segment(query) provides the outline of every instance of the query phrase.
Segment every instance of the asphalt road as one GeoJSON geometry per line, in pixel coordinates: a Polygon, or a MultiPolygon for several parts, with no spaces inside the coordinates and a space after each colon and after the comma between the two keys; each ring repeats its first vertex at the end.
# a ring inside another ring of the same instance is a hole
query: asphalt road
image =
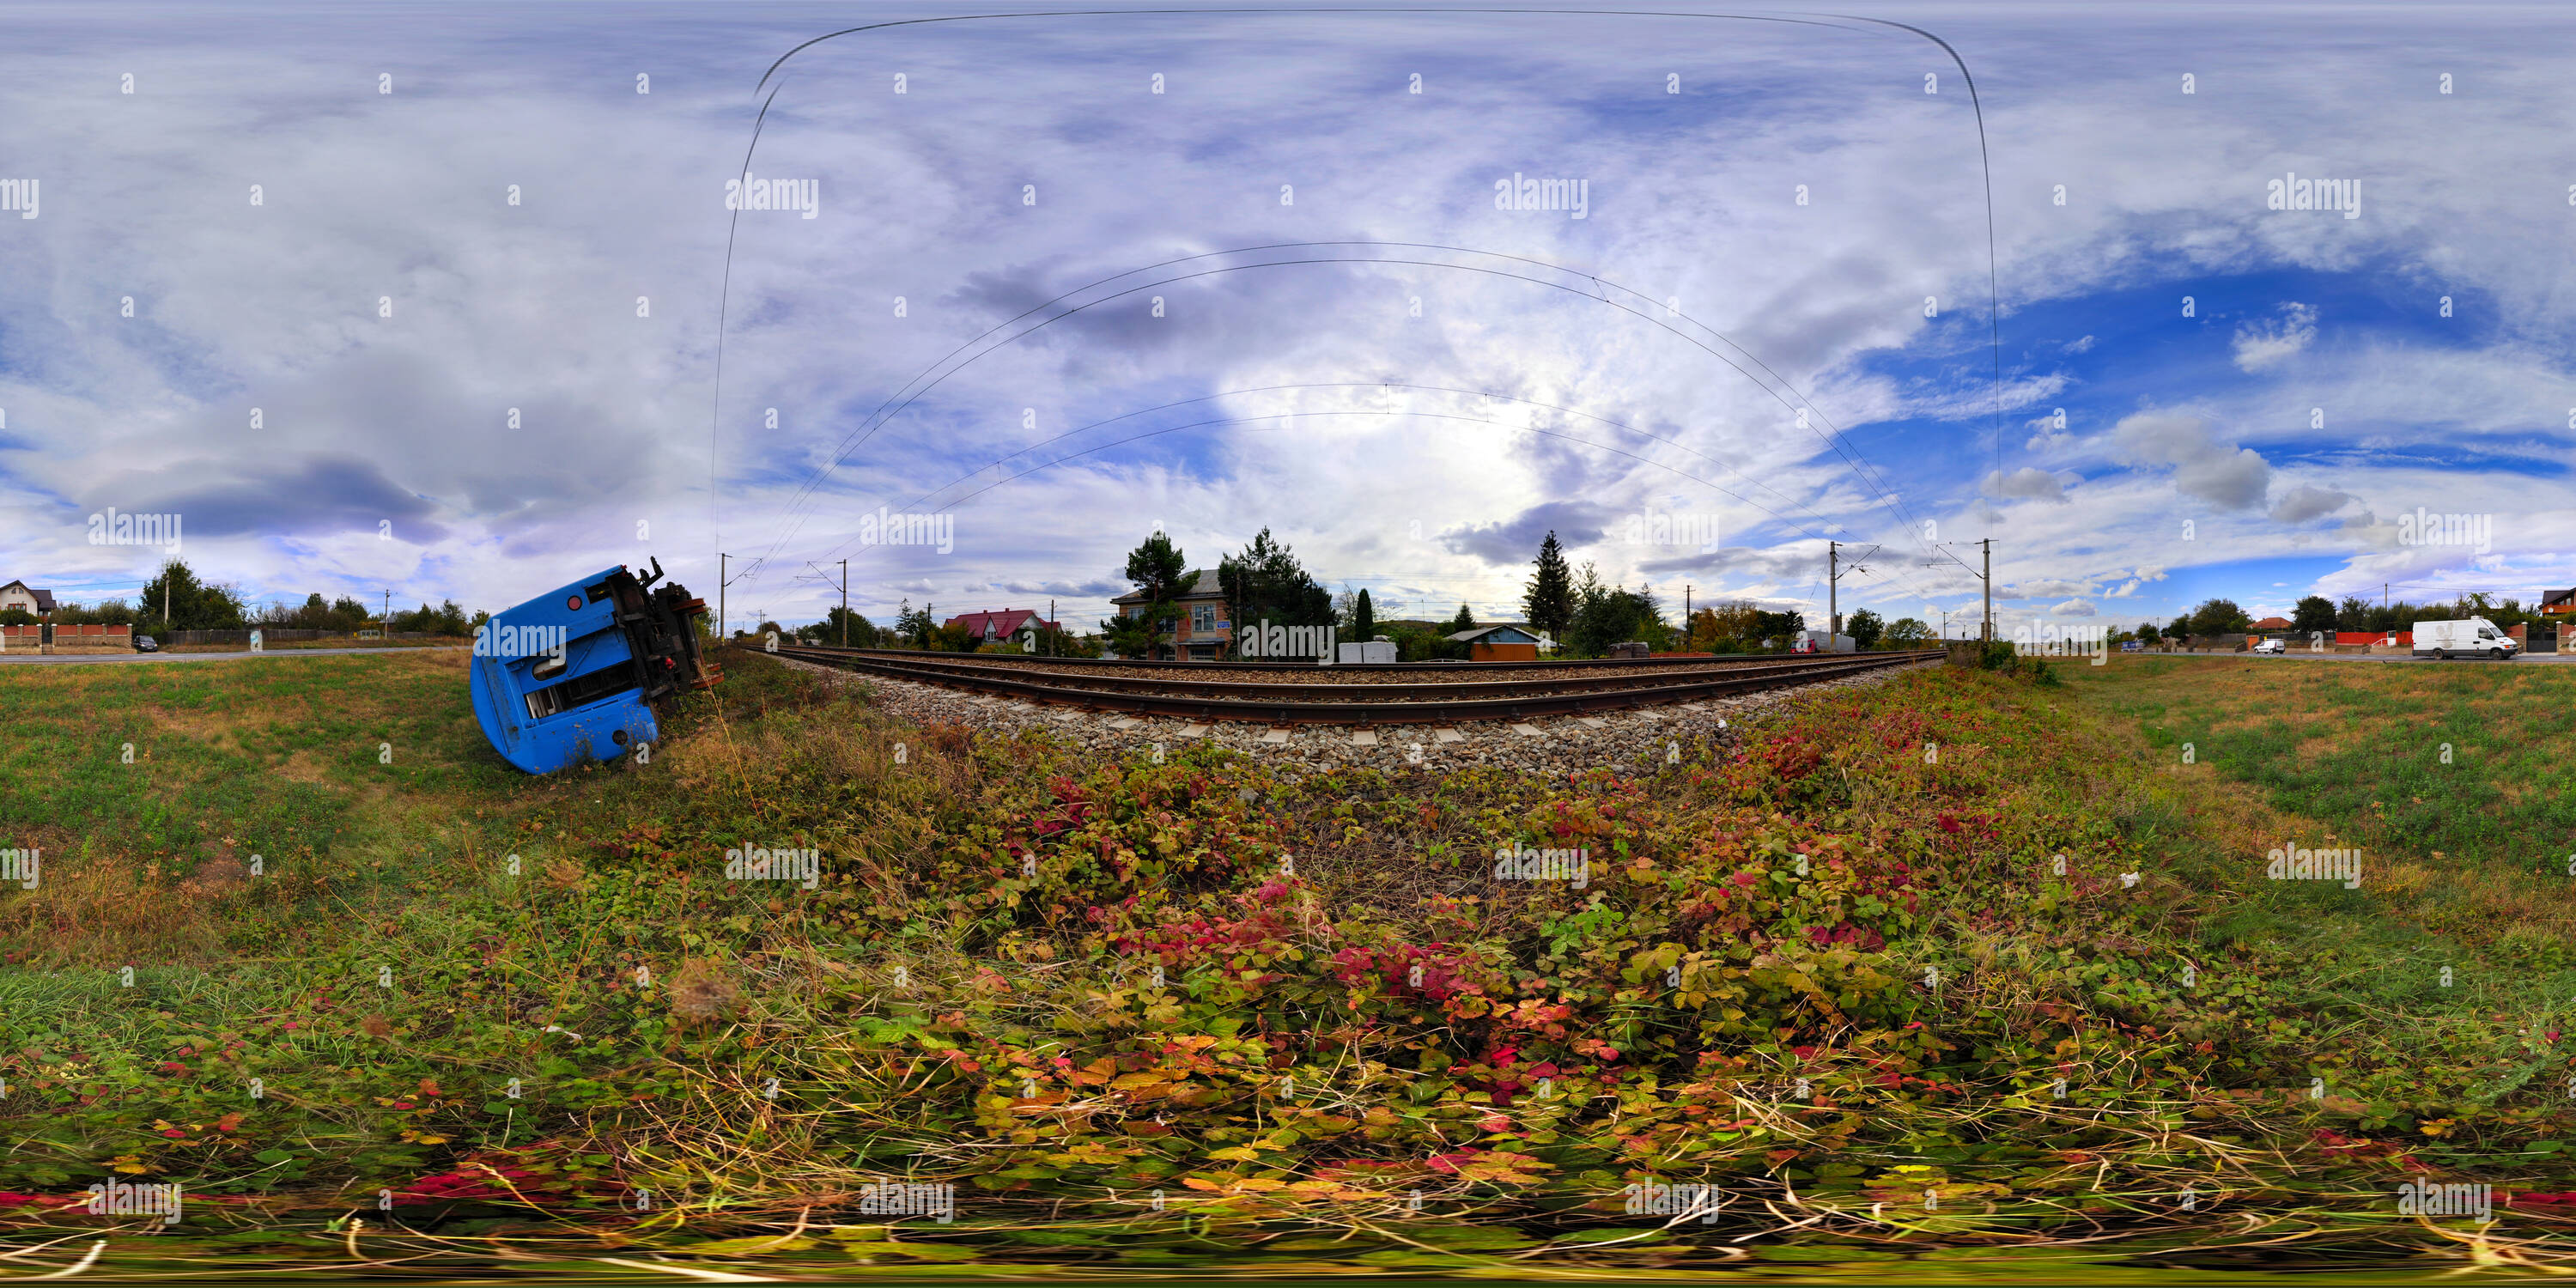
{"type": "Polygon", "coordinates": [[[0,665],[128,664],[158,662],[192,662],[266,658],[398,653],[421,651],[413,648],[329,648],[325,649],[285,649],[256,653],[248,651],[224,652],[94,654],[46,656],[14,652],[0,655],[0,665]]]}
{"type": "MultiPolygon", "coordinates": [[[[2163,654],[2159,653],[2113,654],[2119,657],[2172,657],[2177,658],[2263,660],[2299,660],[2317,662],[2413,663],[2439,664],[2441,660],[2434,658],[2416,658],[2406,654],[2362,654],[2316,653],[2299,649],[2276,655],[2260,655],[2248,653],[2215,653],[2163,654]]],[[[2546,665],[2576,663],[2576,654],[2545,654],[2515,655],[2508,664],[2539,664],[2546,665]]],[[[2452,665],[2494,665],[2488,658],[2480,657],[2454,659],[2452,665]]]]}

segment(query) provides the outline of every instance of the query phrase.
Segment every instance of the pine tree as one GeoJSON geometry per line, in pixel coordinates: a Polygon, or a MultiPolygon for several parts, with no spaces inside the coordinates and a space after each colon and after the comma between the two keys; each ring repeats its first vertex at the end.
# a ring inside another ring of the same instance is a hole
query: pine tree
{"type": "Polygon", "coordinates": [[[1376,630],[1373,604],[1368,590],[1364,588],[1357,592],[1352,614],[1350,629],[1353,639],[1360,642],[1366,642],[1375,638],[1376,630]]]}
{"type": "Polygon", "coordinates": [[[1546,537],[1536,559],[1534,574],[1526,586],[1523,604],[1525,618],[1532,630],[1561,641],[1575,614],[1575,593],[1568,566],[1555,533],[1551,530],[1546,537]]]}

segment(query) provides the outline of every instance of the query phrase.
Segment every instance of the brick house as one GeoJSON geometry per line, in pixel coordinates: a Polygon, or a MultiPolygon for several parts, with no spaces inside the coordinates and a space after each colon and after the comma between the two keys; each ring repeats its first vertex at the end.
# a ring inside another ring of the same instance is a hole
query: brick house
{"type": "MultiPolygon", "coordinates": [[[[1182,660],[1216,661],[1232,640],[1233,627],[1216,571],[1195,569],[1186,575],[1182,592],[1174,599],[1180,615],[1173,624],[1170,645],[1182,660]]],[[[1143,613],[1151,602],[1141,591],[1132,591],[1111,600],[1120,616],[1133,618],[1143,613]]]]}
{"type": "Polygon", "coordinates": [[[950,627],[965,626],[973,637],[987,645],[1006,642],[1015,643],[1024,649],[1035,649],[1041,630],[1060,630],[1058,623],[1039,618],[1035,610],[1003,609],[964,614],[948,619],[944,625],[950,627]]]}
{"type": "Polygon", "coordinates": [[[2277,616],[2269,616],[2257,621],[2252,624],[2251,630],[2258,633],[2268,634],[2278,632],[2286,632],[2292,628],[2291,620],[2277,616]]]}

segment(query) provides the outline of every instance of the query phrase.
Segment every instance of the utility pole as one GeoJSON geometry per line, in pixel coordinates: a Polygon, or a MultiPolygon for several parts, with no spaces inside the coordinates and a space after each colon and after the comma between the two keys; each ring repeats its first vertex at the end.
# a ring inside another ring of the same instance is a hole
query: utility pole
{"type": "Polygon", "coordinates": [[[1828,631],[1827,651],[1832,650],[1834,637],[1841,633],[1841,624],[1838,609],[1838,598],[1836,581],[1838,558],[1838,543],[1829,539],[1828,587],[1829,593],[1828,631]]]}
{"type": "Polygon", "coordinates": [[[1047,649],[1046,656],[1053,656],[1056,612],[1056,599],[1050,597],[1047,622],[1041,625],[1041,637],[1047,640],[1047,649]]]}
{"type": "Polygon", "coordinates": [[[380,620],[380,637],[389,639],[391,634],[390,629],[390,591],[388,587],[384,592],[384,610],[380,620]]]}
{"type": "Polygon", "coordinates": [[[720,553],[719,618],[719,626],[718,641],[728,638],[725,628],[725,612],[726,588],[729,584],[726,578],[727,555],[720,553]]]}
{"type": "Polygon", "coordinates": [[[1991,538],[1985,538],[1980,543],[1984,553],[1984,570],[1981,576],[1984,593],[1984,610],[1983,639],[1990,641],[1994,638],[1992,612],[1991,577],[1991,538]]]}

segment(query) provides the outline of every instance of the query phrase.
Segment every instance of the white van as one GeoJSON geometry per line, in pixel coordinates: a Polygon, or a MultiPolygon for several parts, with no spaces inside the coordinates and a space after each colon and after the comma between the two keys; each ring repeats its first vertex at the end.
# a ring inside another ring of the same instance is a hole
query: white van
{"type": "Polygon", "coordinates": [[[2519,649],[2520,644],[2485,618],[2473,618],[2457,620],[2421,621],[2414,624],[2412,652],[2415,657],[2438,657],[2446,660],[2458,656],[2483,654],[2499,661],[2510,660],[2519,649]]]}
{"type": "Polygon", "coordinates": [[[2284,640],[2278,637],[2270,637],[2262,640],[2253,646],[2252,652],[2258,654],[2285,654],[2286,648],[2284,640]]]}

